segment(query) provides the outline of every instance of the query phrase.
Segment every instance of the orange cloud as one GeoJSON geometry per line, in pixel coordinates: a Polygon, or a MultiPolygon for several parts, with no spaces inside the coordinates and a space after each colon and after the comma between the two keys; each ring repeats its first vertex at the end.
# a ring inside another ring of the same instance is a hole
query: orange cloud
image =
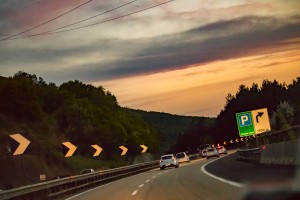
{"type": "MultiPolygon", "coordinates": [[[[132,77],[111,81],[101,82],[104,87],[115,94],[121,106],[143,110],[164,112],[183,115],[204,116],[217,116],[225,104],[225,98],[228,93],[235,94],[239,85],[243,84],[250,86],[254,83],[260,84],[265,79],[274,80],[289,83],[300,74],[300,50],[291,50],[293,51],[256,56],[252,56],[236,59],[214,62],[189,68],[165,72],[158,73],[150,75],[132,77]]],[[[100,83],[93,83],[99,85],[100,83]]]]}

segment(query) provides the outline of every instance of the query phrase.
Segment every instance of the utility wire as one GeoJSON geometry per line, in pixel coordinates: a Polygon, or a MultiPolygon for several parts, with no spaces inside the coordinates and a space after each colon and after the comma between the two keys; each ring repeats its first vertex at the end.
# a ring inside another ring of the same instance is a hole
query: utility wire
{"type": "Polygon", "coordinates": [[[53,29],[48,31],[46,31],[40,34],[42,34],[47,33],[59,30],[67,27],[72,26],[76,24],[81,23],[88,20],[92,19],[105,14],[113,11],[128,5],[137,1],[139,0],[134,0],[132,1],[131,1],[127,3],[114,8],[109,10],[93,16],[87,18],[82,20],[80,20],[76,22],[63,26],[62,26],[58,28],[53,29]]]}
{"type": "Polygon", "coordinates": [[[66,12],[60,15],[56,16],[56,17],[49,20],[43,23],[38,25],[26,30],[16,34],[8,36],[8,37],[0,39],[0,41],[6,40],[11,38],[22,34],[35,29],[44,25],[61,17],[79,8],[92,1],[93,0],[89,0],[85,2],[66,12]]]}
{"type": "MultiPolygon", "coordinates": [[[[113,18],[106,20],[91,24],[79,27],[69,29],[60,31],[50,32],[46,32],[34,34],[29,35],[22,37],[6,39],[9,40],[13,40],[26,38],[31,37],[53,34],[62,33],[72,31],[89,27],[101,24],[108,22],[109,22],[126,17],[131,15],[145,11],[171,2],[175,0],[169,0],[155,5],[150,7],[146,8],[133,12],[113,18]]],[[[2,41],[1,39],[0,41],[2,41]]]]}
{"type": "MultiPolygon", "coordinates": [[[[67,27],[72,26],[76,24],[82,23],[83,22],[97,17],[113,11],[128,5],[137,1],[139,0],[134,0],[132,1],[127,3],[114,8],[109,10],[93,16],[87,18],[67,25],[62,26],[58,28],[57,28],[47,31],[40,33],[38,34],[43,34],[48,33],[62,29],[67,27]]],[[[9,36],[11,35],[6,35],[0,34],[0,36],[9,36]]],[[[23,36],[25,37],[28,35],[23,36]]],[[[2,39],[5,40],[5,38],[2,39]]],[[[13,35],[12,37],[14,37],[13,35]]]]}

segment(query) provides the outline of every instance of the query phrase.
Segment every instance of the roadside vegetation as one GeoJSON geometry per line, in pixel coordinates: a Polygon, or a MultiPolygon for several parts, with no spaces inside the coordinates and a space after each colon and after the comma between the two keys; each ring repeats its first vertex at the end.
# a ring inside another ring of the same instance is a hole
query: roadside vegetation
{"type": "MultiPolygon", "coordinates": [[[[0,168],[3,173],[0,174],[0,188],[9,188],[39,182],[39,174],[47,174],[47,180],[60,176],[61,177],[76,174],[84,168],[105,169],[131,164],[135,156],[141,153],[141,144],[145,144],[148,148],[147,152],[159,155],[163,153],[185,151],[193,153],[203,144],[211,144],[237,138],[238,134],[235,113],[262,108],[268,108],[271,121],[272,130],[280,130],[298,124],[300,120],[300,76],[289,85],[265,79],[260,87],[255,83],[250,87],[241,84],[236,94],[228,94],[224,108],[216,118],[180,116],[157,112],[149,112],[127,108],[123,108],[119,105],[116,97],[101,86],[97,87],[83,83],[77,80],[65,82],[58,86],[53,83],[47,83],[40,77],[20,71],[11,77],[0,77],[0,168]],[[12,156],[12,147],[15,147],[8,135],[19,133],[31,141],[30,145],[23,156],[12,156]],[[76,154],[69,158],[65,158],[61,142],[70,142],[77,146],[76,154]],[[100,145],[103,149],[101,156],[93,157],[95,150],[90,146],[96,144],[100,145]],[[121,151],[118,147],[123,145],[129,149],[126,156],[120,156],[121,151]]],[[[291,133],[290,138],[295,134],[291,133]]]]}
{"type": "MultiPolygon", "coordinates": [[[[147,144],[149,152],[156,152],[160,145],[158,133],[148,124],[142,119],[123,110],[119,105],[115,96],[101,86],[97,87],[77,81],[69,81],[58,86],[53,83],[46,83],[42,78],[20,71],[12,77],[0,77],[0,151],[1,167],[9,159],[14,159],[12,155],[12,142],[8,135],[12,134],[19,133],[31,141],[29,148],[25,151],[24,160],[27,155],[34,156],[46,166],[56,165],[69,169],[69,173],[75,173],[87,166],[88,163],[97,168],[106,168],[127,165],[136,154],[140,154],[141,150],[140,144],[147,144]],[[68,141],[77,146],[74,158],[64,158],[62,143],[68,141]],[[93,158],[94,150],[91,145],[97,144],[103,148],[101,156],[93,158]],[[125,157],[120,158],[121,149],[117,148],[121,145],[126,146],[129,150],[125,157]]],[[[52,176],[57,176],[54,172],[48,173],[52,176]]]]}
{"type": "MultiPolygon", "coordinates": [[[[226,104],[211,126],[201,123],[195,125],[178,138],[178,142],[172,150],[177,151],[188,149],[194,149],[198,148],[200,144],[215,144],[219,143],[221,144],[225,141],[233,140],[239,137],[235,113],[254,110],[267,107],[272,130],[280,130],[288,128],[292,126],[300,124],[300,77],[297,77],[291,84],[281,83],[275,80],[274,81],[264,80],[261,86],[255,83],[251,87],[247,87],[244,85],[240,85],[236,94],[228,94],[226,98],[226,104]]],[[[290,132],[291,139],[293,138],[295,133],[290,132]]]]}

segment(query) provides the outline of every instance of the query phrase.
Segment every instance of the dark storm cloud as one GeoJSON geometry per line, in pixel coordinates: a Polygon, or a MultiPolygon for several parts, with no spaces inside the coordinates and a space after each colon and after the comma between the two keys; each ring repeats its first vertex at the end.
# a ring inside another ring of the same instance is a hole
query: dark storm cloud
{"type": "MultiPolygon", "coordinates": [[[[152,38],[124,40],[112,38],[104,38],[96,40],[78,43],[65,43],[62,39],[57,41],[55,45],[38,44],[31,46],[24,45],[20,46],[8,45],[8,48],[0,48],[0,58],[2,67],[9,66],[13,60],[15,65],[24,65],[25,72],[27,67],[41,63],[48,65],[50,69],[38,75],[55,82],[62,82],[77,79],[88,82],[111,79],[142,74],[149,74],[161,71],[166,71],[183,68],[189,65],[206,63],[208,62],[241,57],[247,55],[254,55],[259,54],[262,50],[275,49],[285,40],[299,38],[300,36],[300,17],[298,16],[283,19],[279,19],[268,17],[261,17],[250,16],[226,21],[221,21],[196,28],[181,33],[173,34],[152,38]],[[71,67],[67,62],[77,58],[83,59],[85,64],[80,63],[77,65],[73,63],[71,67]],[[98,60],[90,60],[90,55],[97,55],[98,60]]],[[[17,44],[18,40],[13,42],[17,42],[7,44],[17,44]]]]}
{"type": "Polygon", "coordinates": [[[13,26],[16,26],[16,19],[18,18],[18,14],[21,12],[25,12],[23,11],[29,9],[33,9],[32,7],[39,4],[42,0],[31,1],[17,0],[3,0],[5,1],[0,1],[0,33],[6,33],[8,34],[13,26]]]}
{"type": "MultiPolygon", "coordinates": [[[[82,45],[60,45],[60,42],[58,41],[56,46],[39,45],[30,47],[31,46],[22,45],[22,47],[14,48],[0,48],[0,57],[6,58],[3,62],[7,61],[8,62],[13,60],[17,63],[27,63],[29,64],[35,62],[55,63],[66,58],[69,58],[81,56],[83,57],[96,52],[100,54],[107,53],[116,49],[115,43],[122,43],[116,41],[112,42],[112,40],[108,39],[103,39],[103,40],[96,42],[91,43],[87,43],[82,45]]],[[[2,44],[7,42],[5,40],[2,44]]],[[[19,42],[17,41],[11,41],[14,42],[19,42]]]]}
{"type": "Polygon", "coordinates": [[[198,28],[178,34],[171,35],[149,39],[128,42],[128,46],[133,46],[141,51],[129,57],[108,63],[95,63],[91,65],[87,64],[81,72],[86,80],[90,81],[108,79],[139,74],[144,74],[181,68],[188,65],[205,63],[208,62],[233,58],[236,58],[247,55],[259,54],[259,50],[266,49],[269,47],[276,48],[276,44],[284,40],[292,39],[300,37],[300,21],[298,16],[286,19],[285,22],[272,18],[250,16],[223,22],[219,22],[198,28]],[[217,34],[225,31],[231,33],[227,35],[217,34]],[[207,34],[212,34],[208,38],[202,39],[203,36],[207,36],[207,34]]]}

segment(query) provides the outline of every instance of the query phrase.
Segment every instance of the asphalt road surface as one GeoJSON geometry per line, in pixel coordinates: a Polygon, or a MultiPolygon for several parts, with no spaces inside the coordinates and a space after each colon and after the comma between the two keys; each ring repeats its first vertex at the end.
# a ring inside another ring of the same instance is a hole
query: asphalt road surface
{"type": "MultiPolygon", "coordinates": [[[[82,193],[69,198],[67,200],[130,200],[196,200],[241,199],[243,195],[247,183],[257,183],[261,180],[271,180],[275,177],[273,172],[278,172],[278,168],[267,169],[268,173],[265,173],[266,169],[253,165],[246,164],[235,160],[235,153],[227,156],[221,156],[221,159],[213,158],[196,160],[186,164],[181,164],[179,168],[170,168],[163,170],[157,169],[113,182],[82,193]],[[214,173],[215,177],[209,175],[214,173]],[[257,174],[255,171],[258,169],[257,174]]],[[[287,180],[293,176],[292,169],[282,169],[281,173],[282,179],[287,180]]],[[[277,177],[277,181],[281,178],[277,177]]]]}

